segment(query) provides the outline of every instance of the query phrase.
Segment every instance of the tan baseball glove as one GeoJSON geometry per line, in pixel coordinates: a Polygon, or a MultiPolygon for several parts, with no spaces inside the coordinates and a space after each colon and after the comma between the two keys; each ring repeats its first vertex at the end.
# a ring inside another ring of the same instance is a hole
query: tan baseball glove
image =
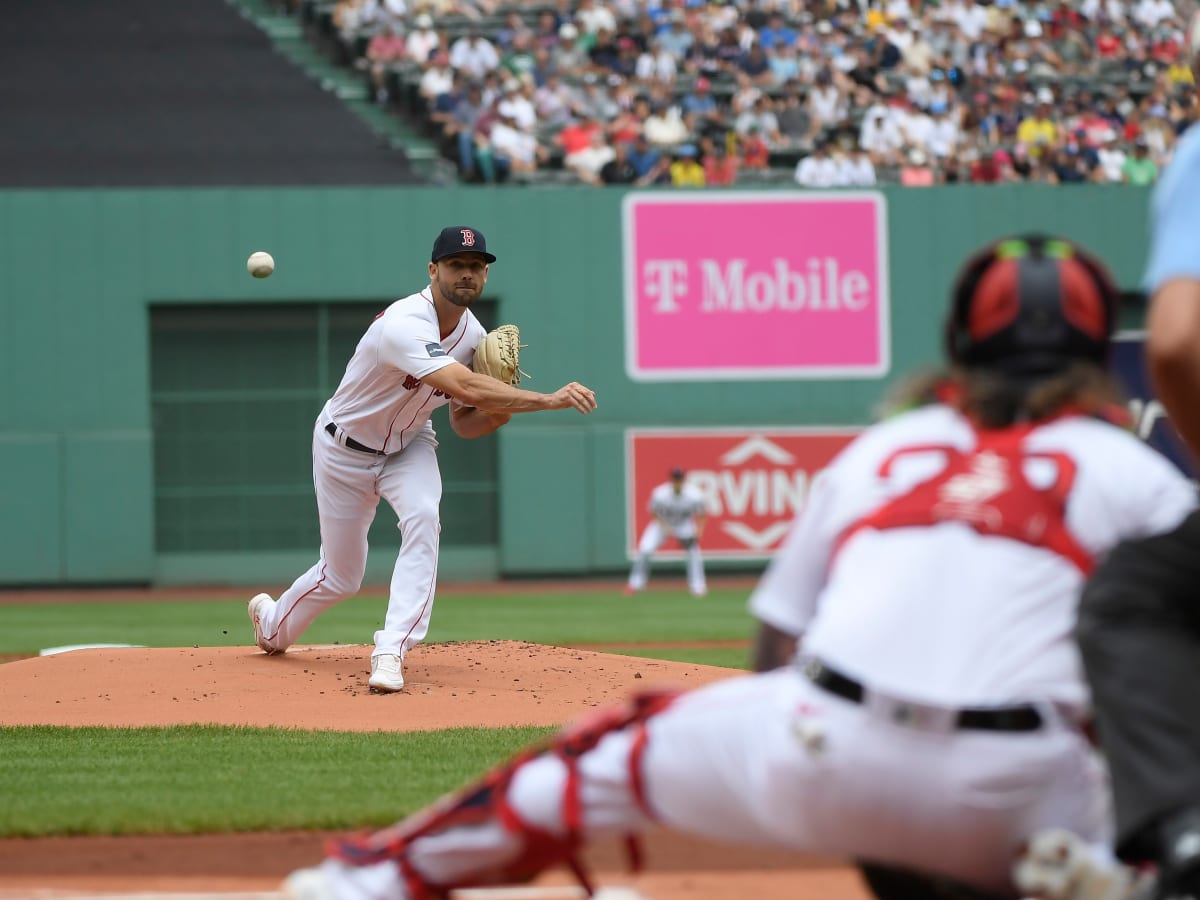
{"type": "Polygon", "coordinates": [[[522,377],[530,377],[522,371],[519,364],[520,350],[527,346],[519,343],[519,327],[512,324],[504,324],[491,331],[482,339],[475,352],[473,367],[475,372],[485,374],[514,386],[518,385],[522,377]]]}

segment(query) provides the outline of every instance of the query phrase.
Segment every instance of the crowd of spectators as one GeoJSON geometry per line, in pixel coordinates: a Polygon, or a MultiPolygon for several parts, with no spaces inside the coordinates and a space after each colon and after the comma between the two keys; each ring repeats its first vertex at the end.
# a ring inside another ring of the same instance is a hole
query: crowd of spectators
{"type": "Polygon", "coordinates": [[[793,181],[804,187],[860,186],[888,182],[917,186],[949,182],[1152,183],[1195,113],[1193,76],[1184,59],[1185,18],[1170,0],[525,0],[342,0],[336,3],[291,0],[316,20],[323,14],[346,60],[362,69],[378,102],[421,120],[466,181],[530,180],[547,171],[588,184],[728,185],[752,179],[793,181]]]}

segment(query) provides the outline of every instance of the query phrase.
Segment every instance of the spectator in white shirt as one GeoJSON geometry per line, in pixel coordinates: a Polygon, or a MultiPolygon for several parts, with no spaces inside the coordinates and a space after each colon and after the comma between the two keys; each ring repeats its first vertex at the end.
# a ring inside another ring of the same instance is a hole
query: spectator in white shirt
{"type": "Polygon", "coordinates": [[[517,128],[527,132],[532,132],[536,126],[538,120],[536,110],[531,99],[532,91],[532,81],[525,86],[515,79],[509,79],[504,83],[503,94],[496,110],[503,116],[510,116],[517,128]]]}
{"type": "Polygon", "coordinates": [[[957,4],[958,8],[953,15],[955,23],[966,39],[973,43],[980,39],[987,24],[988,16],[987,10],[979,5],[973,0],[965,0],[965,2],[957,4]]]}
{"type": "Polygon", "coordinates": [[[869,156],[863,148],[857,146],[852,148],[842,163],[842,179],[847,186],[863,187],[874,186],[876,182],[876,170],[869,156]]]}
{"type": "Polygon", "coordinates": [[[606,30],[613,33],[617,32],[617,23],[615,15],[606,5],[600,5],[594,0],[579,0],[575,12],[575,19],[586,34],[595,34],[602,30],[606,30]]]}
{"type": "Polygon", "coordinates": [[[660,40],[656,39],[651,41],[647,50],[639,55],[636,66],[635,76],[638,80],[647,82],[654,81],[674,85],[678,69],[678,65],[675,56],[665,49],[660,40]]]}
{"type": "Polygon", "coordinates": [[[925,144],[930,153],[939,160],[956,154],[961,136],[959,125],[948,107],[943,105],[932,107],[932,121],[925,144]]]}
{"type": "Polygon", "coordinates": [[[418,85],[418,92],[428,103],[432,103],[440,96],[451,91],[454,85],[454,71],[449,62],[449,57],[444,53],[437,53],[427,65],[418,85]]]}
{"type": "Polygon", "coordinates": [[[535,137],[517,127],[511,117],[501,114],[499,120],[492,126],[487,139],[494,160],[502,168],[506,162],[511,172],[525,174],[536,170],[539,162],[539,146],[535,137]]]}
{"type": "Polygon", "coordinates": [[[846,101],[841,92],[833,82],[831,74],[828,70],[822,70],[817,75],[815,85],[809,90],[809,111],[811,119],[812,134],[816,134],[825,127],[839,124],[847,116],[846,101]]]}
{"type": "Polygon", "coordinates": [[[915,107],[927,107],[932,100],[932,84],[925,73],[910,72],[905,82],[905,93],[909,102],[915,107]]]}
{"type": "Polygon", "coordinates": [[[689,130],[675,107],[658,101],[643,124],[643,134],[651,145],[662,148],[682,143],[690,136],[689,130]]]}
{"type": "Polygon", "coordinates": [[[409,32],[406,41],[406,52],[409,59],[420,64],[426,63],[429,59],[431,54],[438,46],[440,41],[438,33],[433,29],[432,19],[428,14],[422,13],[416,17],[413,30],[409,32]]]}
{"type": "Polygon", "coordinates": [[[922,27],[919,22],[913,22],[909,28],[911,39],[907,47],[900,48],[906,65],[913,71],[922,74],[928,73],[932,67],[933,57],[933,48],[924,35],[922,27]]]}
{"type": "Polygon", "coordinates": [[[1099,173],[1098,180],[1107,183],[1121,183],[1123,179],[1123,168],[1127,156],[1118,143],[1115,134],[1097,149],[1098,164],[1097,169],[1099,173]]]}
{"type": "Polygon", "coordinates": [[[472,79],[479,79],[499,66],[500,61],[494,45],[484,37],[478,29],[473,28],[468,34],[455,41],[450,50],[450,64],[454,69],[465,72],[472,79]]]}
{"type": "Polygon", "coordinates": [[[915,109],[908,112],[901,123],[901,128],[908,146],[927,150],[930,139],[933,132],[933,119],[925,110],[915,109]]]}
{"type": "Polygon", "coordinates": [[[1133,11],[1133,18],[1147,28],[1154,28],[1162,21],[1176,16],[1176,12],[1170,0],[1139,0],[1133,11]]]}
{"type": "Polygon", "coordinates": [[[1114,23],[1123,23],[1126,19],[1126,4],[1121,0],[1083,0],[1080,7],[1080,13],[1090,21],[1095,21],[1102,18],[1114,23]]]}
{"type": "Polygon", "coordinates": [[[835,186],[838,174],[838,166],[831,157],[827,145],[822,142],[817,145],[812,152],[799,161],[794,172],[794,179],[801,187],[816,188],[823,188],[835,186]]]}
{"type": "Polygon", "coordinates": [[[564,157],[564,167],[575,172],[583,182],[590,184],[600,184],[599,172],[604,165],[615,157],[615,151],[608,143],[603,130],[597,130],[591,136],[591,143],[583,149],[564,157]]]}
{"type": "Polygon", "coordinates": [[[867,151],[877,163],[884,164],[893,162],[904,144],[904,137],[896,118],[887,107],[880,103],[876,103],[869,108],[863,118],[860,128],[859,145],[867,151]]]}
{"type": "Polygon", "coordinates": [[[893,21],[891,27],[886,29],[885,33],[890,43],[900,50],[902,55],[909,49],[913,42],[914,37],[908,26],[908,22],[906,18],[900,18],[893,21]]]}

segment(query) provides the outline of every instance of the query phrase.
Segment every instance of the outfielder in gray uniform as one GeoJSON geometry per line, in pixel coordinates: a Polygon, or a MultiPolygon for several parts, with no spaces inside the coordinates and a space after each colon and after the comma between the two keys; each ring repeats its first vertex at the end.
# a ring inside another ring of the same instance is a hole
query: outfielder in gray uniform
{"type": "Polygon", "coordinates": [[[436,457],[437,440],[429,419],[433,410],[450,403],[450,425],[460,438],[479,438],[506,424],[514,413],[573,408],[586,415],[597,407],[593,391],[573,381],[551,394],[526,391],[471,369],[476,349],[486,332],[469,308],[483,292],[492,256],[482,233],[470,226],[443,228],[433,245],[427,287],[388,306],[364,332],[337,390],[318,415],[313,432],[313,470],[321,533],[320,559],[277,599],[258,593],[247,605],[257,645],[268,654],[283,653],[323,611],[358,592],[366,569],[368,531],[382,497],[396,512],[402,540],[391,583],[387,613],[382,628],[375,632],[369,686],[376,691],[395,692],[404,686],[402,663],[405,653],[426,636],[435,592],[440,526],[441,479],[436,457]]]}
{"type": "Polygon", "coordinates": [[[638,545],[638,554],[631,571],[625,593],[631,595],[643,590],[647,584],[651,557],[668,538],[675,537],[687,551],[687,577],[690,592],[695,596],[704,596],[707,592],[705,576],[699,541],[707,518],[704,499],[698,490],[685,483],[685,473],[680,467],[671,470],[670,481],[657,486],[652,493],[647,507],[654,517],[643,532],[638,545]]]}

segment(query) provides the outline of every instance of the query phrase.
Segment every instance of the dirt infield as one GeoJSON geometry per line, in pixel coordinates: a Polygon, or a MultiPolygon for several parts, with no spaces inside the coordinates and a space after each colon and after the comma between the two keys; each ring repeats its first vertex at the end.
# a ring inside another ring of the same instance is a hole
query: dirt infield
{"type": "MultiPolygon", "coordinates": [[[[251,648],[92,649],[12,662],[0,666],[0,725],[100,725],[123,726],[206,723],[375,731],[423,730],[463,725],[550,725],[563,723],[637,689],[658,685],[697,687],[734,674],[728,669],[508,641],[482,641],[420,646],[406,660],[407,689],[397,695],[373,695],[367,687],[369,646],[298,647],[281,656],[268,657],[251,648]]],[[[316,861],[327,834],[282,832],[231,835],[63,838],[0,841],[0,898],[107,895],[271,893],[288,870],[316,861]]],[[[599,845],[588,856],[604,884],[631,884],[652,900],[864,900],[867,896],[853,871],[834,862],[781,853],[722,847],[667,835],[653,835],[648,842],[649,873],[630,877],[617,846],[599,845]]],[[[569,884],[565,876],[555,873],[542,882],[548,886],[569,884]]]]}

